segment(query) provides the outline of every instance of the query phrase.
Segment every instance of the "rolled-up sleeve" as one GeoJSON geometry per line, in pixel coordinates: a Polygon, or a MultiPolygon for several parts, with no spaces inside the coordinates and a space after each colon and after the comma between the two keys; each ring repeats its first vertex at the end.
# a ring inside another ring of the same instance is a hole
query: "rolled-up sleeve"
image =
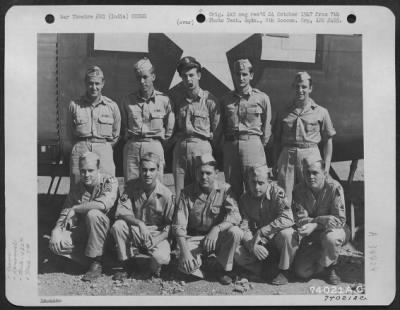
{"type": "Polygon", "coordinates": [[[117,103],[114,102],[112,110],[114,120],[112,128],[112,141],[110,141],[112,145],[116,144],[120,136],[121,126],[121,115],[120,110],[117,104],[117,103]]]}
{"type": "Polygon", "coordinates": [[[70,151],[74,142],[75,128],[74,120],[74,116],[76,108],[76,103],[73,101],[71,101],[68,106],[66,130],[66,138],[65,140],[66,144],[66,148],[70,151]]]}
{"type": "Polygon", "coordinates": [[[278,232],[283,229],[288,228],[294,225],[293,214],[288,202],[287,198],[283,189],[276,189],[271,193],[272,197],[272,201],[274,202],[274,207],[278,209],[278,216],[272,221],[268,225],[261,227],[261,234],[265,237],[270,238],[278,232]]]}
{"type": "Polygon", "coordinates": [[[172,104],[169,98],[167,97],[165,108],[166,113],[164,122],[165,130],[165,140],[166,140],[170,139],[173,133],[174,128],[175,124],[175,115],[172,108],[172,104]]]}
{"type": "Polygon", "coordinates": [[[74,205],[76,202],[76,196],[75,192],[71,191],[70,192],[67,196],[66,200],[64,202],[63,206],[56,224],[58,226],[62,225],[63,222],[65,218],[70,210],[74,205]]]}
{"type": "Polygon", "coordinates": [[[112,177],[105,179],[105,181],[103,187],[100,194],[97,198],[94,199],[95,202],[98,202],[103,204],[105,208],[105,213],[107,213],[114,205],[118,195],[118,182],[116,178],[112,177]]]}
{"type": "Polygon", "coordinates": [[[174,218],[173,219],[172,228],[172,232],[174,236],[179,237],[186,237],[187,235],[187,227],[188,223],[189,211],[188,205],[186,201],[186,195],[183,190],[180,195],[177,207],[174,218]]]}
{"type": "Polygon", "coordinates": [[[223,222],[228,222],[234,225],[239,225],[242,219],[240,213],[237,201],[236,200],[233,193],[230,188],[229,188],[226,193],[226,194],[224,202],[225,215],[223,219],[223,222]]]}
{"type": "Polygon", "coordinates": [[[265,146],[268,142],[271,136],[271,106],[269,97],[265,93],[264,98],[264,112],[262,116],[263,126],[263,130],[262,128],[263,134],[263,143],[265,146]]]}
{"type": "Polygon", "coordinates": [[[175,196],[172,195],[167,199],[166,204],[164,216],[164,226],[160,229],[163,231],[168,233],[169,234],[171,230],[172,222],[173,224],[173,219],[175,208],[175,196]]]}
{"type": "Polygon", "coordinates": [[[323,114],[321,130],[321,137],[323,141],[325,141],[332,137],[336,135],[336,131],[333,126],[328,110],[324,109],[323,110],[323,114]]]}
{"type": "Polygon", "coordinates": [[[212,142],[215,147],[220,135],[219,130],[221,130],[220,123],[220,119],[221,113],[219,103],[218,103],[216,98],[214,97],[209,96],[208,100],[207,98],[207,102],[210,118],[210,122],[212,137],[212,142]]]}

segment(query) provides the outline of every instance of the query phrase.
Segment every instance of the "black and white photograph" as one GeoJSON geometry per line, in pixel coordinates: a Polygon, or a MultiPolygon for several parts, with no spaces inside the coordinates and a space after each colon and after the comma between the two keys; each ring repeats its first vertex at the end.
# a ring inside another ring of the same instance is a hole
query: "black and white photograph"
{"type": "MultiPolygon", "coordinates": [[[[132,31],[121,28],[125,17],[134,25],[152,14],[152,9],[143,7],[146,14],[89,13],[55,14],[55,23],[61,19],[85,23],[89,18],[95,24],[108,17],[112,29],[88,30],[59,25],[30,37],[29,44],[35,51],[35,83],[27,90],[32,98],[30,110],[35,116],[26,123],[37,144],[29,163],[35,173],[29,177],[32,217],[22,220],[27,223],[25,236],[10,237],[6,265],[9,281],[36,281],[31,293],[42,304],[61,305],[71,297],[99,297],[92,305],[103,304],[107,297],[124,296],[124,301],[115,305],[131,305],[134,297],[143,305],[166,304],[151,298],[169,297],[167,304],[218,304],[231,297],[241,305],[252,299],[251,304],[289,303],[283,296],[302,297],[300,304],[368,304],[372,273],[383,271],[376,266],[384,252],[378,238],[387,233],[394,236],[395,228],[379,224],[371,227],[378,206],[371,204],[366,190],[373,185],[378,146],[370,147],[372,122],[377,111],[371,114],[371,72],[371,41],[368,30],[350,31],[341,24],[336,32],[331,24],[322,26],[314,23],[340,22],[338,15],[322,12],[310,14],[265,8],[253,14],[251,8],[242,8],[245,14],[222,11],[194,10],[193,31],[179,29],[185,18],[177,17],[177,26],[152,25],[150,32],[139,26],[132,31]],[[225,26],[244,18],[245,23],[261,21],[274,24],[262,27],[245,25],[237,32],[225,26]],[[210,28],[209,24],[225,18],[224,28],[210,28]],[[201,30],[201,16],[205,17],[205,30],[201,30]],[[208,301],[195,302],[202,297],[212,298],[208,301]]],[[[386,111],[394,111],[394,102],[389,102],[386,111]]],[[[17,79],[9,88],[16,94],[17,79]]],[[[394,124],[391,119],[386,119],[388,128],[394,124]]],[[[395,214],[393,204],[386,212],[395,214]]],[[[11,218],[19,218],[14,209],[11,218]]],[[[393,256],[386,259],[395,264],[393,256]]],[[[105,304],[114,305],[110,298],[105,304]]]]}

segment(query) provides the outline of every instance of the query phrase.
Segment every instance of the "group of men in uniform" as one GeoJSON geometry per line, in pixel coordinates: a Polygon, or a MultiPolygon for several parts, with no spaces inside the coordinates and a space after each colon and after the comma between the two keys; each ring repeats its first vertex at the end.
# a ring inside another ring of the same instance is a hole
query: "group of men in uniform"
{"type": "Polygon", "coordinates": [[[343,190],[340,184],[328,176],[332,153],[332,138],[335,132],[327,110],[314,102],[310,97],[313,82],[307,72],[296,73],[293,83],[295,96],[292,102],[278,114],[277,121],[271,127],[271,108],[269,96],[250,85],[254,74],[251,62],[246,58],[234,62],[234,89],[218,101],[209,91],[200,88],[201,65],[194,57],[184,57],[178,62],[177,71],[182,79],[183,89],[173,100],[154,88],[155,71],[149,59],[143,58],[134,65],[139,90],[128,95],[120,107],[112,100],[102,95],[105,79],[100,67],[91,67],[85,76],[86,94],[79,99],[70,103],[68,121],[72,147],[70,164],[71,182],[70,192],[50,239],[50,249],[57,254],[72,257],[83,253],[90,261],[90,267],[82,280],[93,281],[102,274],[102,259],[105,241],[109,233],[113,237],[121,267],[113,279],[122,280],[128,277],[135,257],[140,253],[150,256],[150,271],[155,275],[160,275],[161,267],[170,263],[171,245],[176,244],[179,271],[204,278],[202,262],[214,256],[218,263],[216,272],[221,283],[228,284],[232,282],[234,264],[259,275],[267,267],[265,263],[271,250],[279,253],[279,270],[272,280],[272,284],[280,285],[288,283],[290,269],[301,278],[309,278],[322,271],[328,283],[337,284],[340,280],[334,269],[341,249],[348,237],[343,190]],[[119,197],[112,148],[120,136],[124,139],[123,162],[125,190],[119,197]],[[163,184],[164,149],[173,144],[173,168],[175,195],[163,184]],[[271,182],[264,149],[272,135],[275,145],[277,164],[273,169],[278,178],[278,184],[271,182]],[[215,149],[223,150],[225,183],[218,179],[217,163],[212,154],[215,149]],[[110,219],[110,209],[116,204],[115,215],[110,219]],[[323,157],[317,147],[322,142],[323,157]]]}

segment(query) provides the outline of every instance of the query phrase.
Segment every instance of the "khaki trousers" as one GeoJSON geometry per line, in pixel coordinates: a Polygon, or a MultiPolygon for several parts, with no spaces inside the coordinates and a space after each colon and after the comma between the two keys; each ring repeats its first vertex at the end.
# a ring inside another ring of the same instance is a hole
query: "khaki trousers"
{"type": "Polygon", "coordinates": [[[342,245],[347,242],[349,234],[348,228],[329,229],[322,231],[314,231],[310,236],[304,237],[301,241],[300,247],[297,253],[294,263],[294,272],[300,277],[306,279],[323,270],[324,268],[336,263],[339,256],[342,245]]]}
{"type": "MultiPolygon", "coordinates": [[[[299,240],[297,232],[292,228],[288,228],[280,231],[275,235],[273,239],[268,242],[272,242],[273,246],[279,251],[280,255],[279,263],[278,267],[282,270],[288,270],[293,262],[296,252],[299,246],[299,240]]],[[[264,261],[259,261],[252,252],[251,254],[243,244],[237,250],[235,254],[235,263],[252,272],[255,274],[261,274],[264,267],[264,261]]]]}
{"type": "MultiPolygon", "coordinates": [[[[243,233],[237,226],[233,226],[227,230],[220,232],[217,240],[215,252],[216,258],[218,262],[223,268],[226,271],[231,271],[233,268],[234,258],[235,252],[240,243],[243,233]]],[[[205,253],[203,247],[203,241],[206,236],[188,236],[186,240],[189,248],[193,257],[196,259],[200,267],[202,262],[201,255],[205,253]]],[[[199,277],[204,277],[204,276],[199,268],[191,274],[195,275],[199,277]]],[[[178,269],[184,272],[184,271],[180,263],[178,269]]]]}
{"type": "Polygon", "coordinates": [[[62,235],[61,251],[55,254],[69,258],[79,263],[84,264],[88,261],[86,257],[94,258],[103,255],[104,245],[109,229],[110,221],[107,215],[100,211],[94,209],[86,213],[85,221],[80,222],[77,226],[72,228],[69,230],[63,230],[62,235]]]}
{"type": "MultiPolygon", "coordinates": [[[[129,225],[123,220],[117,220],[111,228],[111,233],[117,246],[118,259],[122,262],[134,257],[141,252],[140,248],[143,240],[141,237],[139,228],[136,226],[129,225]]],[[[159,273],[161,266],[169,264],[170,260],[171,249],[168,240],[163,240],[147,253],[151,257],[150,266],[151,271],[155,273],[159,273]]],[[[160,233],[155,226],[147,226],[153,236],[160,233]]]]}

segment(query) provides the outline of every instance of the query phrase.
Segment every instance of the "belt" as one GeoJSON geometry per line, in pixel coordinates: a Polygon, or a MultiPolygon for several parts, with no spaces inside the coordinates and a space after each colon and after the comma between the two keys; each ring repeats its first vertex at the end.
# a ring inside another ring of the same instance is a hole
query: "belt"
{"type": "Polygon", "coordinates": [[[309,148],[317,147],[318,145],[319,144],[309,142],[306,142],[302,143],[298,143],[288,144],[284,144],[284,147],[288,147],[304,149],[309,148]]]}
{"type": "Polygon", "coordinates": [[[252,137],[256,137],[259,135],[240,134],[236,134],[238,135],[225,135],[224,137],[225,141],[232,142],[232,141],[241,140],[248,140],[252,137]]]}
{"type": "Polygon", "coordinates": [[[207,138],[199,134],[194,134],[196,133],[188,135],[182,134],[177,137],[179,137],[183,139],[183,140],[200,139],[205,141],[209,141],[210,139],[211,138],[207,138]]]}
{"type": "Polygon", "coordinates": [[[106,143],[107,141],[107,139],[103,138],[86,137],[80,137],[79,136],[78,141],[84,141],[94,143],[106,143]]]}
{"type": "Polygon", "coordinates": [[[129,136],[128,139],[137,142],[147,142],[158,141],[162,143],[162,138],[158,137],[152,137],[136,136],[129,136]]]}

